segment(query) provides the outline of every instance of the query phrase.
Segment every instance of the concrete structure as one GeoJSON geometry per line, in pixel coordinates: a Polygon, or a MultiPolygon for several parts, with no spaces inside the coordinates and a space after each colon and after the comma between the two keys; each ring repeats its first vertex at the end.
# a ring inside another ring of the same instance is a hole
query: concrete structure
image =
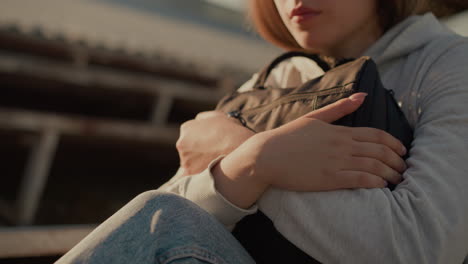
{"type": "MultiPolygon", "coordinates": [[[[226,67],[241,69],[246,72],[252,72],[256,71],[278,53],[277,49],[256,38],[250,37],[246,34],[239,34],[218,28],[195,23],[175,17],[163,16],[149,10],[145,11],[116,3],[135,2],[133,1],[103,1],[81,0],[3,0],[0,9],[0,24],[15,24],[25,31],[42,30],[44,35],[52,37],[63,34],[66,39],[78,41],[85,41],[92,46],[103,46],[113,49],[119,49],[148,54],[162,54],[187,63],[194,63],[201,66],[205,70],[217,71],[226,67]]],[[[200,4],[200,1],[182,1],[186,4],[200,4]]],[[[217,12],[224,9],[219,8],[212,11],[217,12]]]]}

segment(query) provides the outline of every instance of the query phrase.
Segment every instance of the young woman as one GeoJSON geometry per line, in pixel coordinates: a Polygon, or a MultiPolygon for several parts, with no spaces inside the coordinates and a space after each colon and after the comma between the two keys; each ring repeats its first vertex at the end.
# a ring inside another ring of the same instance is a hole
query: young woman
{"type": "MultiPolygon", "coordinates": [[[[255,263],[252,259],[223,226],[231,227],[245,216],[253,213],[259,208],[273,221],[278,231],[307,254],[324,263],[461,263],[468,260],[468,183],[466,158],[468,154],[468,39],[456,35],[439,23],[429,11],[437,6],[438,2],[427,0],[252,0],[251,5],[253,19],[260,34],[273,43],[287,50],[301,50],[334,58],[347,58],[365,55],[372,57],[377,64],[385,87],[391,89],[414,130],[414,139],[406,165],[400,157],[407,151],[398,141],[384,132],[368,128],[350,128],[331,125],[333,121],[356,110],[365,99],[365,95],[358,94],[311,113],[279,128],[254,135],[236,121],[216,112],[205,112],[183,125],[177,146],[181,159],[181,171],[159,190],[177,194],[163,194],[153,191],[142,194],[109,219],[57,263],[255,263]],[[394,192],[384,187],[386,182],[399,183],[394,192]]],[[[317,66],[305,59],[293,58],[274,70],[268,84],[277,87],[293,86],[321,74],[317,66]]],[[[255,80],[255,76],[240,89],[249,90],[255,80]]]]}

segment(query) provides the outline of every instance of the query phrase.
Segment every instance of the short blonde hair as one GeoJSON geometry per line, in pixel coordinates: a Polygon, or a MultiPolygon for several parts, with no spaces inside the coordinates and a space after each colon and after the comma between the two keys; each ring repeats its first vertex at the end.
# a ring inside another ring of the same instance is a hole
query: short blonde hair
{"type": "MultiPolygon", "coordinates": [[[[450,15],[468,7],[467,0],[377,0],[377,13],[380,20],[379,22],[383,30],[386,31],[409,16],[418,14],[422,14],[434,10],[436,15],[441,16],[450,15]]],[[[249,15],[254,27],[261,36],[266,40],[277,46],[286,50],[304,50],[296,41],[284,24],[279,14],[275,5],[274,0],[250,0],[249,15]]]]}

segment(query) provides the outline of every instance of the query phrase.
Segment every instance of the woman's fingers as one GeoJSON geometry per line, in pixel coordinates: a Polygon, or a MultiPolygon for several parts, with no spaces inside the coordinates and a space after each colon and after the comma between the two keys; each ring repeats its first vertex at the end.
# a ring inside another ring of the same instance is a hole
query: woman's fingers
{"type": "Polygon", "coordinates": [[[364,157],[351,157],[346,165],[341,170],[348,171],[356,171],[363,172],[378,176],[385,180],[394,184],[397,184],[401,182],[402,176],[396,171],[382,162],[376,159],[364,157]]]}
{"type": "Polygon", "coordinates": [[[355,111],[360,107],[364,100],[367,95],[366,93],[356,93],[348,98],[341,99],[336,102],[306,114],[304,117],[318,119],[325,122],[330,123],[335,121],[355,111]]]}
{"type": "Polygon", "coordinates": [[[403,159],[399,155],[399,153],[396,153],[386,145],[364,142],[354,142],[353,145],[351,154],[356,157],[366,157],[376,159],[382,162],[388,166],[392,168],[398,172],[402,173],[406,170],[407,166],[403,159]]]}
{"type": "Polygon", "coordinates": [[[206,111],[198,113],[196,117],[195,116],[195,120],[200,120],[204,119],[218,117],[225,116],[227,115],[222,112],[218,111],[206,111]]]}
{"type": "Polygon", "coordinates": [[[208,119],[212,119],[215,123],[216,121],[214,120],[217,120],[222,119],[227,120],[240,126],[242,126],[238,119],[229,117],[224,113],[220,111],[204,111],[206,112],[202,112],[198,113],[194,120],[200,121],[203,120],[208,119]]]}
{"type": "Polygon", "coordinates": [[[338,177],[338,181],[344,185],[340,188],[347,188],[351,189],[358,188],[383,188],[387,186],[387,182],[381,178],[377,176],[370,173],[357,171],[339,171],[336,176],[338,177]]]}
{"type": "Polygon", "coordinates": [[[401,156],[405,155],[407,150],[404,146],[399,140],[392,136],[388,133],[382,130],[373,128],[361,127],[352,128],[352,139],[356,141],[363,142],[367,142],[380,144],[384,145],[388,147],[401,156]]]}

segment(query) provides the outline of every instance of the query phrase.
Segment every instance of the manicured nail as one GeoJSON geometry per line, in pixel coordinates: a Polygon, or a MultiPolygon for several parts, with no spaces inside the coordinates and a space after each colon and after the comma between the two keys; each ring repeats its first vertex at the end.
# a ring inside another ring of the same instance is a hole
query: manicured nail
{"type": "Polygon", "coordinates": [[[366,93],[357,93],[353,94],[348,98],[352,101],[363,101],[364,99],[368,94],[366,93]]]}
{"type": "Polygon", "coordinates": [[[402,146],[402,156],[406,155],[407,151],[406,147],[404,146],[402,146]]]}

